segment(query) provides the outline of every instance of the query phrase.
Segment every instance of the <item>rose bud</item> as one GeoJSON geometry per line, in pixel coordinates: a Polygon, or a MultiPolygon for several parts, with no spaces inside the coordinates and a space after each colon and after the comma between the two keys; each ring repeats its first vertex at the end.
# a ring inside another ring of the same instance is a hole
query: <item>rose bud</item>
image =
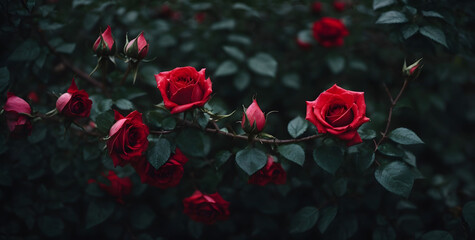
{"type": "Polygon", "coordinates": [[[206,102],[210,99],[212,91],[212,84],[210,79],[205,77],[205,70],[203,67],[198,73],[194,67],[180,67],[166,72],[162,72],[155,75],[155,78],[166,108],[170,110],[172,114],[180,113],[193,108],[204,106],[206,102]]]}
{"type": "Polygon", "coordinates": [[[412,80],[416,79],[419,75],[422,69],[423,65],[421,64],[422,58],[417,61],[409,66],[406,66],[406,62],[404,62],[403,71],[403,76],[406,77],[407,77],[412,80]]]}
{"type": "Polygon", "coordinates": [[[311,11],[315,14],[320,14],[322,10],[322,3],[317,1],[317,2],[312,3],[311,6],[311,11]]]}
{"type": "Polygon", "coordinates": [[[22,114],[31,114],[31,107],[26,101],[21,98],[16,96],[12,93],[8,92],[7,95],[7,100],[3,108],[5,112],[6,120],[8,128],[12,137],[21,137],[26,136],[31,134],[32,126],[29,117],[22,114]]]}
{"type": "Polygon", "coordinates": [[[349,33],[345,26],[341,21],[341,20],[329,17],[323,17],[318,21],[314,22],[312,28],[314,37],[322,46],[327,47],[333,47],[342,46],[344,42],[343,38],[349,34],[349,33]]]}
{"type": "Polygon", "coordinates": [[[175,154],[172,155],[165,164],[156,169],[148,162],[145,158],[132,164],[136,171],[140,177],[142,182],[163,189],[169,188],[178,185],[184,173],[184,164],[189,160],[177,147],[175,150],[175,154]]]}
{"type": "Polygon", "coordinates": [[[339,87],[335,84],[329,89],[319,95],[315,101],[306,101],[307,107],[306,119],[315,125],[319,133],[329,133],[342,140],[347,141],[347,146],[355,145],[362,142],[357,130],[362,124],[368,122],[370,119],[365,116],[366,110],[366,106],[363,92],[359,92],[349,91],[339,87]]]}
{"type": "Polygon", "coordinates": [[[218,193],[210,194],[204,194],[197,190],[193,194],[193,195],[183,200],[184,208],[184,213],[189,216],[193,220],[198,222],[202,222],[206,224],[212,224],[219,220],[225,220],[230,216],[229,207],[230,203],[224,200],[218,193]]]}
{"type": "Polygon", "coordinates": [[[116,47],[115,42],[113,38],[110,26],[108,26],[106,30],[98,37],[93,46],[93,50],[99,57],[102,56],[111,56],[115,55],[116,51],[116,47]]]}
{"type": "Polygon", "coordinates": [[[125,117],[116,111],[115,112],[115,117],[116,123],[111,128],[109,132],[109,138],[107,141],[107,146],[109,154],[113,161],[114,166],[123,166],[131,162],[141,160],[143,153],[147,150],[149,130],[142,120],[142,114],[135,110],[125,117]]]}
{"type": "Polygon", "coordinates": [[[27,97],[30,101],[34,103],[38,103],[39,102],[39,98],[38,94],[34,91],[31,91],[27,96],[27,97]]]}
{"type": "Polygon", "coordinates": [[[142,31],[138,36],[129,42],[126,46],[124,51],[126,55],[127,56],[134,59],[141,60],[145,58],[148,52],[149,45],[143,35],[142,31]]]}
{"type": "Polygon", "coordinates": [[[128,177],[120,178],[116,175],[114,171],[110,170],[107,176],[106,177],[103,173],[102,175],[108,180],[107,184],[99,182],[93,179],[89,179],[88,182],[89,184],[97,182],[100,188],[107,192],[109,194],[114,197],[116,197],[118,202],[123,203],[122,197],[126,195],[131,194],[130,193],[132,189],[132,182],[130,178],[128,177]]]}
{"type": "Polygon", "coordinates": [[[345,8],[345,3],[340,1],[334,1],[333,3],[333,7],[335,10],[335,11],[339,12],[343,12],[345,8]]]}
{"type": "Polygon", "coordinates": [[[88,117],[90,113],[92,102],[89,98],[89,96],[87,92],[83,90],[78,90],[73,77],[71,84],[66,93],[62,94],[58,99],[56,103],[56,108],[58,112],[67,117],[73,118],[77,118],[88,117]]]}
{"type": "Polygon", "coordinates": [[[199,12],[195,14],[194,17],[195,21],[200,24],[203,23],[206,18],[207,14],[204,12],[199,12]]]}
{"type": "Polygon", "coordinates": [[[269,183],[273,183],[277,185],[286,183],[286,173],[284,169],[282,167],[280,163],[275,163],[272,156],[268,155],[267,164],[261,169],[252,175],[250,177],[248,181],[249,184],[254,184],[258,185],[263,186],[269,183]]]}
{"type": "Polygon", "coordinates": [[[254,134],[260,132],[264,129],[266,121],[265,115],[259,107],[255,99],[253,99],[253,103],[246,109],[241,122],[241,125],[245,132],[254,134]]]}

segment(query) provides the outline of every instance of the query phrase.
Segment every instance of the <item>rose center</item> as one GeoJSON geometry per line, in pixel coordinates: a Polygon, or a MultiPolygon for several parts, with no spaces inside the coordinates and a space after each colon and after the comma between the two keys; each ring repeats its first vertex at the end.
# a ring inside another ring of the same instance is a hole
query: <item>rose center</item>
{"type": "Polygon", "coordinates": [[[335,127],[339,127],[348,125],[349,124],[353,121],[354,115],[352,110],[344,105],[338,104],[334,104],[336,105],[331,106],[328,111],[326,117],[326,121],[331,125],[335,127]]]}

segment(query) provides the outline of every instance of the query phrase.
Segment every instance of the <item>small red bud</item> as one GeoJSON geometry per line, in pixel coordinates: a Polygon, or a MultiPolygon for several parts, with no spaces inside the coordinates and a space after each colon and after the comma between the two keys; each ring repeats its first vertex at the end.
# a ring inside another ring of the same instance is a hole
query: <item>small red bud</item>
{"type": "Polygon", "coordinates": [[[249,133],[258,133],[262,131],[264,129],[266,121],[265,116],[261,109],[259,107],[255,99],[254,98],[253,102],[247,109],[243,115],[242,121],[241,125],[244,130],[249,133]]]}

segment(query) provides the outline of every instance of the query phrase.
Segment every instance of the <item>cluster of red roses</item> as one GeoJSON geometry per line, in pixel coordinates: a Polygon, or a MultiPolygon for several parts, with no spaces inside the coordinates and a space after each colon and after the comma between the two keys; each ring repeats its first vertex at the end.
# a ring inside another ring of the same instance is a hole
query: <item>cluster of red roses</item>
{"type": "MultiPolygon", "coordinates": [[[[312,26],[312,30],[313,36],[318,43],[324,47],[328,48],[342,46],[344,42],[343,38],[347,36],[349,33],[346,27],[343,22],[339,19],[330,17],[321,17],[319,20],[314,22],[312,26]]],[[[320,15],[322,12],[322,2],[315,2],[311,5],[311,9],[314,14],[320,15]]],[[[301,48],[306,49],[310,48],[312,45],[311,41],[304,39],[297,38],[297,43],[301,48]]],[[[347,7],[345,3],[341,1],[333,1],[333,7],[337,12],[341,12],[347,7]]]]}

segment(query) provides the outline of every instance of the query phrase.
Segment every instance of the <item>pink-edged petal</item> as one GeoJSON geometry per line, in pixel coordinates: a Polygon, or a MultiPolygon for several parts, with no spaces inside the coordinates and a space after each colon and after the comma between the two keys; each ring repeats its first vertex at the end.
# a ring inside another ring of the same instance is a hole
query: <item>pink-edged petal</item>
{"type": "Polygon", "coordinates": [[[66,105],[67,105],[70,100],[72,96],[72,94],[68,93],[63,93],[58,99],[56,103],[56,107],[59,112],[63,112],[62,111],[66,105]]]}
{"type": "Polygon", "coordinates": [[[118,120],[111,128],[109,132],[109,136],[111,136],[111,137],[121,129],[127,119],[125,118],[121,118],[123,119],[118,120]]]}

